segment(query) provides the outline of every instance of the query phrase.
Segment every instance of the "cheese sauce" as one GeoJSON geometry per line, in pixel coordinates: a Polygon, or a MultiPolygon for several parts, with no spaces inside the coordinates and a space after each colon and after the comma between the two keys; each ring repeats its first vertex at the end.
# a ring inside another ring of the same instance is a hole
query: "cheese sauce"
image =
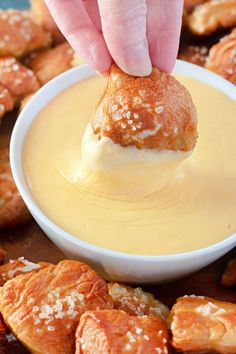
{"type": "MultiPolygon", "coordinates": [[[[102,188],[97,188],[100,182],[93,179],[87,183],[80,183],[79,178],[81,159],[81,145],[85,129],[92,116],[93,110],[104,85],[104,80],[96,77],[81,82],[67,89],[42,109],[30,127],[25,143],[23,161],[25,174],[33,196],[44,213],[58,225],[76,237],[96,245],[117,251],[147,255],[161,255],[181,253],[205,247],[222,240],[236,231],[236,104],[225,95],[205,84],[182,76],[179,80],[189,89],[198,112],[198,128],[199,136],[197,144],[192,154],[181,162],[178,171],[171,182],[150,193],[133,193],[133,189],[126,188],[125,197],[117,189],[115,194],[110,192],[114,180],[107,174],[102,177],[106,182],[102,188]]],[[[154,169],[142,176],[140,188],[145,192],[145,188],[153,184],[153,175],[158,179],[158,169],[154,169]]],[[[127,172],[127,178],[131,187],[135,184],[135,176],[127,172]]],[[[164,172],[160,170],[159,180],[164,172]]]]}

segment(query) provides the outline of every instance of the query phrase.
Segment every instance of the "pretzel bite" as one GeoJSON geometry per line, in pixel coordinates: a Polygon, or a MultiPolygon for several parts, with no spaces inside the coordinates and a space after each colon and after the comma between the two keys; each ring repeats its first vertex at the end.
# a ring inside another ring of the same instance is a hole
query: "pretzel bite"
{"type": "Polygon", "coordinates": [[[51,33],[52,35],[53,41],[58,44],[59,43],[65,42],[65,38],[60,31],[52,17],[48,9],[43,0],[31,0],[31,10],[32,18],[41,26],[47,31],[51,33]]]}
{"type": "Polygon", "coordinates": [[[0,122],[5,113],[10,111],[13,110],[14,106],[14,103],[13,98],[8,89],[7,89],[3,86],[0,83],[0,122]]]}
{"type": "Polygon", "coordinates": [[[36,50],[50,46],[51,42],[51,35],[47,32],[41,27],[32,21],[29,12],[25,11],[13,10],[0,10],[0,56],[7,56],[20,57],[26,55],[32,51],[36,50]]]}
{"type": "Polygon", "coordinates": [[[44,267],[48,266],[48,263],[41,262],[38,264],[30,262],[23,257],[19,257],[19,258],[15,260],[11,260],[7,263],[1,266],[0,267],[0,286],[4,285],[7,281],[21,274],[23,274],[34,271],[37,271],[44,267]]]}
{"type": "Polygon", "coordinates": [[[13,98],[15,104],[19,104],[21,99],[30,94],[38,90],[40,86],[37,79],[34,74],[31,70],[27,68],[16,59],[11,57],[7,57],[3,58],[0,58],[0,84],[5,87],[9,91],[13,98]]]}
{"type": "Polygon", "coordinates": [[[181,151],[189,151],[193,149],[195,145],[197,137],[197,126],[196,111],[189,93],[175,78],[154,68],[151,74],[147,77],[132,77],[122,72],[117,66],[113,65],[109,77],[108,83],[104,93],[100,100],[96,109],[92,123],[94,133],[100,139],[104,137],[110,138],[114,143],[119,144],[124,147],[130,146],[134,146],[139,149],[151,149],[181,151]]]}
{"type": "Polygon", "coordinates": [[[196,6],[206,2],[210,0],[184,0],[184,9],[185,9],[187,13],[191,12],[196,6]]]}
{"type": "Polygon", "coordinates": [[[221,280],[221,284],[226,287],[236,286],[236,257],[228,262],[227,266],[222,276],[221,280]]]}
{"type": "Polygon", "coordinates": [[[56,76],[65,71],[73,67],[73,63],[72,65],[74,52],[71,47],[68,43],[63,43],[51,49],[48,49],[37,53],[33,53],[27,58],[26,63],[33,71],[41,85],[43,85],[56,76]]]}
{"type": "Polygon", "coordinates": [[[229,303],[215,300],[210,298],[198,296],[186,296],[178,299],[177,302],[172,309],[169,320],[172,333],[172,346],[178,351],[186,353],[207,353],[230,354],[236,353],[236,304],[229,303]]]}
{"type": "Polygon", "coordinates": [[[236,0],[211,0],[195,7],[192,13],[188,16],[187,21],[188,28],[196,35],[207,35],[212,33],[219,29],[223,28],[227,28],[236,25],[236,0]]]}
{"type": "Polygon", "coordinates": [[[17,189],[13,179],[10,167],[9,158],[9,153],[8,149],[0,149],[0,229],[25,224],[32,218],[26,206],[17,189]]]}
{"type": "Polygon", "coordinates": [[[133,317],[122,311],[118,310],[106,310],[102,311],[89,311],[83,314],[76,332],[76,354],[120,354],[124,353],[137,354],[158,353],[166,354],[170,353],[168,333],[165,322],[161,319],[157,317],[133,317]]]}
{"type": "Polygon", "coordinates": [[[216,44],[210,49],[208,57],[206,63],[206,68],[220,75],[235,84],[236,84],[236,28],[230,34],[224,37],[216,44]]]}
{"type": "Polygon", "coordinates": [[[74,353],[75,339],[75,333],[81,314],[87,310],[104,309],[111,309],[113,305],[108,293],[106,282],[93,270],[85,264],[77,261],[66,260],[54,265],[50,264],[36,272],[30,272],[16,277],[8,281],[0,289],[0,312],[2,313],[4,320],[12,331],[18,338],[31,352],[39,354],[70,354],[74,353]]]}
{"type": "Polygon", "coordinates": [[[169,313],[169,308],[161,302],[154,298],[154,297],[151,293],[145,292],[140,288],[134,288],[127,286],[125,284],[111,283],[108,284],[109,293],[112,299],[115,309],[123,310],[130,315],[136,316],[134,315],[142,316],[147,315],[154,316],[158,316],[164,319],[166,319],[169,313]]]}
{"type": "Polygon", "coordinates": [[[190,45],[183,48],[182,49],[178,55],[178,57],[179,59],[187,61],[200,66],[204,67],[206,60],[208,52],[208,48],[205,46],[190,45]]]}

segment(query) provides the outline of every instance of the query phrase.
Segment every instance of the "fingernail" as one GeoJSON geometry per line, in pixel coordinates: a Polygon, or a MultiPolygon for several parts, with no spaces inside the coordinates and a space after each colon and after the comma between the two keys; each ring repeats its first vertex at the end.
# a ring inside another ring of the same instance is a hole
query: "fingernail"
{"type": "Polygon", "coordinates": [[[129,74],[135,76],[146,76],[150,74],[152,70],[152,67],[148,51],[147,46],[144,42],[140,44],[129,48],[125,51],[124,56],[124,65],[120,65],[123,70],[124,71],[129,74]]]}

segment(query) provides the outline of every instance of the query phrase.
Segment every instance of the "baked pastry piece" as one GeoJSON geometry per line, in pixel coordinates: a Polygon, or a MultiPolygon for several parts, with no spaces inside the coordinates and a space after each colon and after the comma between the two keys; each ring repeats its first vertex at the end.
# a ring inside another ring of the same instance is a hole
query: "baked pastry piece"
{"type": "Polygon", "coordinates": [[[73,67],[74,52],[70,45],[66,42],[53,48],[42,51],[37,53],[33,53],[27,58],[26,63],[34,72],[39,81],[41,85],[43,85],[56,76],[65,71],[73,67]]]}
{"type": "Polygon", "coordinates": [[[229,261],[225,270],[223,274],[221,279],[221,283],[222,285],[227,287],[236,286],[236,258],[233,258],[233,259],[229,261]]]}
{"type": "Polygon", "coordinates": [[[0,151],[0,228],[12,227],[26,223],[32,218],[26,206],[17,189],[13,179],[10,167],[9,158],[9,152],[7,148],[2,148],[0,151]]]}
{"type": "Polygon", "coordinates": [[[210,0],[195,7],[191,14],[188,16],[187,21],[188,28],[196,35],[207,35],[212,33],[221,28],[227,28],[236,25],[236,0],[210,0]]]}
{"type": "Polygon", "coordinates": [[[31,0],[31,10],[32,18],[41,26],[47,31],[51,33],[54,43],[61,43],[65,41],[65,38],[60,31],[52,17],[47,7],[44,2],[44,0],[31,0]]]}
{"type": "Polygon", "coordinates": [[[130,315],[136,316],[134,315],[142,316],[146,315],[153,316],[158,316],[164,319],[166,319],[169,313],[169,308],[161,302],[154,298],[152,294],[144,291],[140,288],[133,288],[128,286],[124,284],[114,283],[109,283],[108,285],[109,293],[112,299],[115,309],[123,310],[130,315]]]}
{"type": "Polygon", "coordinates": [[[13,98],[8,89],[7,89],[3,86],[0,83],[0,122],[5,113],[10,111],[13,110],[14,106],[14,102],[13,98]]]}
{"type": "Polygon", "coordinates": [[[19,259],[11,260],[5,264],[0,266],[0,286],[2,286],[9,280],[13,278],[18,275],[23,274],[34,271],[38,271],[43,268],[49,265],[47,264],[49,263],[41,262],[38,264],[30,262],[22,257],[17,258],[19,259]]]}
{"type": "Polygon", "coordinates": [[[146,77],[133,77],[123,73],[116,65],[112,65],[107,86],[97,106],[92,123],[94,133],[98,138],[105,137],[110,138],[113,142],[125,147],[128,146],[134,146],[140,149],[149,149],[183,151],[189,151],[193,149],[195,145],[197,137],[197,125],[196,110],[189,93],[175,78],[154,68],[151,74],[146,77]]]}
{"type": "Polygon", "coordinates": [[[187,353],[207,353],[230,354],[236,353],[236,304],[229,303],[199,296],[186,296],[178,299],[176,304],[172,308],[169,320],[172,333],[172,346],[179,351],[187,353]]]}
{"type": "Polygon", "coordinates": [[[204,66],[205,65],[208,52],[208,48],[206,46],[188,45],[190,46],[183,47],[179,53],[178,56],[179,59],[187,61],[200,66],[204,66]]]}
{"type": "Polygon", "coordinates": [[[208,57],[206,63],[206,68],[220,75],[235,84],[236,84],[236,28],[230,34],[224,37],[216,44],[210,49],[208,57]]]}
{"type": "Polygon", "coordinates": [[[0,10],[0,56],[7,56],[20,57],[26,55],[32,51],[36,50],[50,46],[51,42],[51,35],[38,25],[34,23],[30,16],[29,12],[25,11],[13,10],[0,10]]]}
{"type": "Polygon", "coordinates": [[[16,59],[12,57],[5,57],[0,59],[0,84],[6,88],[10,93],[13,99],[15,104],[19,104],[21,99],[30,94],[34,92],[40,88],[38,81],[33,72],[22,64],[16,59]]]}
{"type": "Polygon", "coordinates": [[[184,0],[184,8],[187,12],[188,13],[192,11],[196,6],[206,2],[210,0],[184,0]]]}
{"type": "Polygon", "coordinates": [[[104,309],[111,309],[113,305],[108,293],[106,282],[93,270],[87,265],[78,261],[66,260],[54,265],[50,265],[36,272],[30,272],[16,277],[8,281],[0,289],[0,310],[6,323],[23,344],[33,353],[42,354],[73,354],[75,349],[75,333],[81,314],[87,310],[104,309]]]}
{"type": "Polygon", "coordinates": [[[160,317],[137,317],[131,316],[124,312],[119,310],[106,310],[102,311],[88,311],[81,316],[81,320],[76,332],[76,354],[121,354],[126,353],[135,354],[137,353],[142,354],[153,353],[166,354],[170,353],[169,341],[168,334],[165,322],[160,317]]]}

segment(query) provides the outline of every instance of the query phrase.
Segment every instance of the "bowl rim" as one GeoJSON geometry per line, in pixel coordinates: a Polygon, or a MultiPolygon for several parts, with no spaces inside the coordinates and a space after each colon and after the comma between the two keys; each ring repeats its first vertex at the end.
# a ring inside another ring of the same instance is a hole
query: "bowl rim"
{"type": "MultiPolygon", "coordinates": [[[[191,251],[173,254],[161,255],[146,255],[134,254],[116,251],[89,243],[73,235],[66,231],[50,219],[37,204],[29,190],[24,174],[22,160],[22,153],[25,137],[32,122],[38,114],[32,115],[31,108],[39,103],[39,112],[52,99],[74,83],[96,75],[95,71],[86,64],[69,70],[61,74],[46,84],[32,97],[18,117],[13,130],[10,143],[10,161],[14,180],[19,191],[27,205],[37,220],[51,230],[55,232],[57,238],[67,240],[76,247],[103,256],[108,256],[118,260],[151,262],[155,261],[164,262],[171,260],[182,260],[197,257],[216,252],[231,245],[236,244],[236,232],[222,240],[206,247],[191,251]],[[21,135],[21,125],[24,120],[29,120],[30,123],[22,139],[21,148],[19,153],[19,144],[18,140],[21,135]],[[47,99],[46,92],[52,91],[63,82],[68,84],[61,85],[60,89],[53,95],[51,99],[47,99]],[[84,79],[80,77],[87,72],[84,79]],[[74,78],[71,84],[69,78],[74,78]]],[[[181,60],[177,60],[174,70],[177,74],[190,77],[194,79],[208,84],[214,87],[236,101],[236,87],[228,81],[218,75],[198,66],[181,60]]]]}

